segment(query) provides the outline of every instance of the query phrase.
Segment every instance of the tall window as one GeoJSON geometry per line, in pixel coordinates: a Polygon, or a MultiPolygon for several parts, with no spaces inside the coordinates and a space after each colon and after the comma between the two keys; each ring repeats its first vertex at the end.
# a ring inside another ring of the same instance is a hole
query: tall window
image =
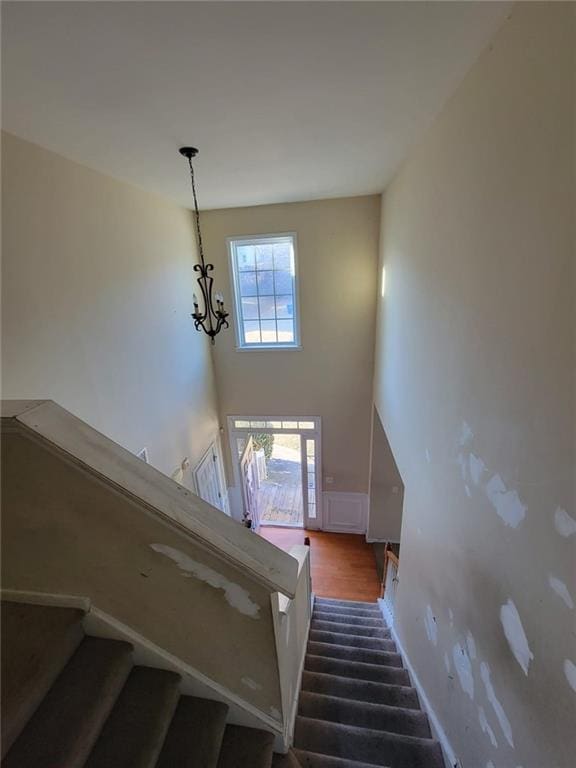
{"type": "Polygon", "coordinates": [[[263,236],[229,240],[229,246],[234,285],[237,338],[239,348],[287,348],[299,346],[298,310],[297,305],[295,236],[291,235],[263,236]]]}

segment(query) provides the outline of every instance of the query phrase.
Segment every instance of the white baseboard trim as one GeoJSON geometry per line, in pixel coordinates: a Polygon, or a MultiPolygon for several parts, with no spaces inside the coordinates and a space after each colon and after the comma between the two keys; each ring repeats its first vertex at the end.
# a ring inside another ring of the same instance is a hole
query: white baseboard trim
{"type": "Polygon", "coordinates": [[[398,650],[402,657],[405,667],[409,673],[412,683],[418,694],[421,706],[426,713],[428,717],[433,737],[438,740],[441,746],[444,760],[446,768],[463,768],[456,755],[423,687],[409,657],[406,652],[394,626],[394,619],[385,603],[383,599],[378,599],[378,604],[387,624],[390,629],[398,650]]]}
{"type": "Polygon", "coordinates": [[[367,529],[368,505],[368,495],[364,493],[325,491],[322,494],[323,513],[322,522],[322,530],[330,532],[365,534],[367,529]]]}

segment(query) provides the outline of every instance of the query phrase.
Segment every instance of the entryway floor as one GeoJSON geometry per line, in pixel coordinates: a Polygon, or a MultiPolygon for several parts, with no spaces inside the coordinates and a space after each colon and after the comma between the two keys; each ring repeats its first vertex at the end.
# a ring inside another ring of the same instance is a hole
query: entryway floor
{"type": "Polygon", "coordinates": [[[312,588],[316,596],[359,601],[374,602],[380,595],[380,583],[378,579],[373,547],[366,542],[363,535],[324,532],[290,528],[270,527],[262,527],[259,533],[266,539],[287,552],[294,544],[303,544],[306,536],[310,537],[311,545],[310,549],[312,588]]]}

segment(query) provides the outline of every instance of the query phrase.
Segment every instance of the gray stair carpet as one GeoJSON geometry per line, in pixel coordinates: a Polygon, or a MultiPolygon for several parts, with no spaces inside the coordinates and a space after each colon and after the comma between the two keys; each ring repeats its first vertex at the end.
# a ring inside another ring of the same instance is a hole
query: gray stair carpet
{"type": "MultiPolygon", "coordinates": [[[[2,601],[2,734],[6,753],[1,764],[2,768],[272,768],[274,736],[267,731],[225,724],[229,707],[224,703],[180,695],[180,677],[172,672],[133,665],[132,646],[127,642],[84,636],[81,610],[30,605],[2,601]]],[[[297,768],[296,757],[292,754],[281,758],[285,768],[297,768]]]]}
{"type": "Polygon", "coordinates": [[[367,768],[371,766],[386,766],[390,768],[443,768],[444,764],[440,744],[432,738],[426,714],[421,711],[417,696],[377,604],[317,598],[315,602],[301,688],[295,732],[293,754],[303,768],[367,768]]]}

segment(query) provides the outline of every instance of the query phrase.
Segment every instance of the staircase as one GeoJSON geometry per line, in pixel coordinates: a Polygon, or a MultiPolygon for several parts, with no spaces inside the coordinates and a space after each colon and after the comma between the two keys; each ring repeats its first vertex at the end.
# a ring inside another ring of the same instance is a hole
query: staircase
{"type": "Polygon", "coordinates": [[[300,695],[293,753],[303,768],[367,768],[371,766],[387,766],[391,768],[445,768],[440,744],[432,738],[426,714],[420,710],[417,694],[382,618],[382,614],[376,604],[316,598],[314,608],[300,695]]]}
{"type": "Polygon", "coordinates": [[[2,768],[260,768],[271,768],[274,736],[266,731],[226,724],[228,708],[224,703],[179,694],[180,677],[172,672],[132,664],[132,645],[125,642],[85,636],[82,627],[82,612],[75,609],[2,602],[2,768]]]}

